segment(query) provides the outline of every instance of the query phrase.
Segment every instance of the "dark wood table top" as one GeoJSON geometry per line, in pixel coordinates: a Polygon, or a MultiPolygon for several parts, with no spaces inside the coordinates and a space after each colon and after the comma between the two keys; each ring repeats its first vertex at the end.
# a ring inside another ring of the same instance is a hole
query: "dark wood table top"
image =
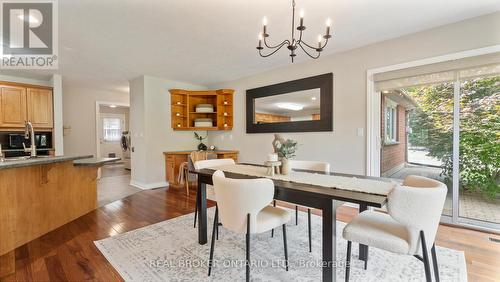
{"type": "MultiPolygon", "coordinates": [[[[313,196],[324,198],[329,198],[333,200],[343,201],[375,207],[381,207],[385,205],[387,201],[387,197],[385,196],[366,193],[341,189],[332,188],[300,183],[272,179],[274,182],[276,188],[281,189],[298,190],[296,191],[304,192],[313,196]]],[[[392,179],[377,177],[347,174],[332,172],[328,173],[322,173],[336,176],[353,177],[364,179],[368,179],[389,182],[393,181],[392,179]]],[[[200,170],[192,170],[191,172],[204,177],[206,181],[211,183],[211,177],[215,170],[211,169],[202,169],[200,170]]],[[[227,172],[224,172],[226,177],[238,179],[248,179],[259,178],[259,177],[227,172]]],[[[303,170],[295,170],[298,171],[318,173],[322,172],[303,170]]],[[[262,166],[263,165],[247,164],[248,165],[262,166]]]]}

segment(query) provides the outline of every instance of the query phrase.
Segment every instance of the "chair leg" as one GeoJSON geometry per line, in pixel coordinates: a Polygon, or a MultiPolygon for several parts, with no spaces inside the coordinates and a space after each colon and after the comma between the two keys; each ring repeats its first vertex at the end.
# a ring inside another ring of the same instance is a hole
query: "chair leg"
{"type": "Polygon", "coordinates": [[[247,214],[247,223],[246,242],[246,281],[249,282],[250,280],[250,214],[247,214]]]}
{"type": "Polygon", "coordinates": [[[197,219],[198,209],[197,210],[198,206],[198,198],[196,194],[196,201],[195,208],[194,223],[194,228],[196,228],[197,219]]]}
{"type": "Polygon", "coordinates": [[[346,267],[345,276],[345,281],[347,282],[349,281],[350,269],[351,254],[351,250],[352,242],[350,241],[348,241],[347,246],[346,267]]]}
{"type": "Polygon", "coordinates": [[[219,238],[219,225],[220,225],[218,220],[218,216],[216,219],[216,240],[220,239],[219,238]]]}
{"type": "Polygon", "coordinates": [[[312,242],[311,225],[311,209],[308,209],[308,229],[309,245],[309,252],[312,252],[312,242]]]}
{"type": "MultiPolygon", "coordinates": [[[[273,239],[274,235],[274,227],[271,231],[271,236],[273,239]]],[[[273,200],[273,207],[276,207],[276,200],[273,200]]]]}
{"type": "Polygon", "coordinates": [[[209,261],[208,266],[209,264],[208,276],[212,275],[211,274],[211,270],[213,262],[214,247],[215,241],[216,228],[218,220],[218,207],[216,206],[213,229],[212,233],[211,244],[209,261]]]}
{"type": "Polygon", "coordinates": [[[298,225],[298,208],[297,204],[295,208],[296,214],[296,225],[298,225]]]}
{"type": "Polygon", "coordinates": [[[283,242],[284,246],[285,262],[286,271],[290,270],[289,269],[288,256],[287,244],[286,231],[286,224],[284,224],[282,225],[283,231],[283,242]]]}
{"type": "Polygon", "coordinates": [[[184,181],[185,183],[186,195],[189,196],[189,175],[188,175],[189,173],[187,169],[185,169],[184,174],[185,181],[184,181]]]}
{"type": "Polygon", "coordinates": [[[427,249],[426,241],[425,240],[425,236],[423,231],[420,231],[420,235],[422,250],[424,266],[426,279],[427,282],[432,282],[430,268],[430,263],[428,254],[427,249]]]}
{"type": "Polygon", "coordinates": [[[435,245],[434,243],[431,249],[432,258],[433,262],[433,267],[434,271],[435,281],[438,282],[440,281],[439,276],[439,272],[437,258],[435,247],[435,245]]]}

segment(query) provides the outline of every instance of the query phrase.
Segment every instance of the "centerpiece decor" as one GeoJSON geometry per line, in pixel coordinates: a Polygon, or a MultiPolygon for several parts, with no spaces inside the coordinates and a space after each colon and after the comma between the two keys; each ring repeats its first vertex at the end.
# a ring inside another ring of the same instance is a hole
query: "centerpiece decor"
{"type": "Polygon", "coordinates": [[[204,137],[200,135],[196,132],[194,132],[194,137],[200,142],[197,148],[198,148],[198,150],[202,151],[206,151],[207,149],[207,147],[202,141],[208,137],[208,132],[207,135],[204,137]]]}
{"type": "Polygon", "coordinates": [[[298,143],[294,140],[290,139],[288,139],[282,142],[276,142],[276,146],[278,155],[281,159],[282,166],[281,173],[285,175],[290,174],[291,172],[291,168],[289,162],[290,159],[294,157],[298,147],[298,143]]]}

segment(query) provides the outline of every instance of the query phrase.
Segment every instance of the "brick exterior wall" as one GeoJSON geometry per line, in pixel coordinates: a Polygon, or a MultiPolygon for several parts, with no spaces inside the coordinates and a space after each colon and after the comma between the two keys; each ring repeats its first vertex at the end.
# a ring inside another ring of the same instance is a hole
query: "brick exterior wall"
{"type": "Polygon", "coordinates": [[[384,144],[385,136],[385,99],[382,99],[381,120],[381,137],[383,138],[382,142],[381,159],[381,173],[382,175],[386,172],[398,166],[403,165],[406,161],[406,108],[400,105],[397,106],[397,144],[386,145],[384,144]]]}

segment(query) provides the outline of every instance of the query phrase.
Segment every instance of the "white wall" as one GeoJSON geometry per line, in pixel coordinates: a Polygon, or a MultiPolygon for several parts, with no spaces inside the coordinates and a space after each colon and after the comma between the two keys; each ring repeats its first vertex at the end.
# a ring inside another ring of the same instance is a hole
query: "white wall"
{"type": "MultiPolygon", "coordinates": [[[[240,161],[262,163],[272,148],[273,134],[246,134],[245,115],[245,91],[249,89],[330,72],[334,72],[334,103],[333,107],[334,131],[325,133],[282,133],[286,137],[296,139],[300,145],[296,159],[320,160],[330,162],[334,171],[365,174],[366,144],[366,137],[357,135],[359,127],[366,132],[366,71],[369,69],[457,52],[500,44],[500,12],[448,25],[325,57],[318,60],[311,60],[306,63],[293,65],[230,82],[214,85],[210,88],[235,88],[234,125],[232,132],[219,132],[211,133],[209,142],[222,149],[240,149],[240,161]]],[[[274,56],[286,56],[283,52],[274,56]]]]}
{"type": "Polygon", "coordinates": [[[176,88],[192,90],[200,90],[207,89],[203,86],[168,80],[147,76],[143,76],[130,81],[131,106],[130,111],[130,129],[132,136],[132,146],[135,152],[131,153],[132,161],[132,175],[131,184],[140,188],[147,189],[160,187],[168,185],[165,179],[165,165],[163,151],[189,150],[196,150],[197,143],[193,136],[193,132],[187,131],[188,132],[173,131],[171,127],[171,111],[170,107],[171,103],[169,89],[176,88]]]}
{"type": "Polygon", "coordinates": [[[65,128],[64,141],[64,151],[65,155],[96,155],[97,150],[96,139],[96,101],[120,103],[129,104],[129,94],[124,92],[116,92],[97,89],[87,86],[75,85],[67,83],[63,81],[62,87],[63,91],[63,123],[65,128]]]}

